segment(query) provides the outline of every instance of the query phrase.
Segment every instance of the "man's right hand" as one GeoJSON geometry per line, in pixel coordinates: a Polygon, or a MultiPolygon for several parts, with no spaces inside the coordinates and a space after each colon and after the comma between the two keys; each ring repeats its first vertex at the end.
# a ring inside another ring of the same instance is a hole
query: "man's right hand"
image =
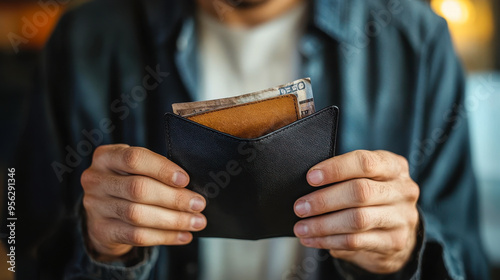
{"type": "Polygon", "coordinates": [[[206,206],[205,199],[200,195],[185,188],[190,180],[187,173],[177,165],[166,158],[147,149],[120,144],[100,146],[95,150],[91,166],[82,173],[81,181],[84,191],[83,204],[86,210],[89,247],[98,253],[97,259],[101,261],[109,261],[117,259],[127,253],[135,246],[176,245],[182,245],[191,242],[192,238],[190,231],[199,231],[206,227],[206,218],[200,213],[206,206]]]}

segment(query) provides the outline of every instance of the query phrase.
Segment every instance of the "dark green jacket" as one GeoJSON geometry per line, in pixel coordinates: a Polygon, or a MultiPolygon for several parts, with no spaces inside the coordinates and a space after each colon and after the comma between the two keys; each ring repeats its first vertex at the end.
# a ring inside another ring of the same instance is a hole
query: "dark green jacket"
{"type": "MultiPolygon", "coordinates": [[[[68,11],[60,21],[44,53],[38,91],[33,94],[17,171],[18,181],[18,279],[59,279],[65,272],[68,279],[195,279],[198,271],[196,242],[189,246],[148,248],[144,262],[132,268],[107,267],[91,262],[82,247],[78,227],[81,194],[80,175],[90,164],[92,150],[100,144],[121,143],[145,147],[164,155],[166,150],[162,115],[171,110],[171,103],[191,100],[198,92],[196,41],[192,4],[188,1],[148,0],[95,0],[68,11]],[[147,89],[147,95],[142,99],[133,93],[139,85],[147,89]]],[[[343,153],[358,149],[385,149],[404,156],[409,160],[412,177],[422,189],[419,204],[424,230],[415,258],[394,278],[439,279],[487,279],[487,263],[482,251],[478,228],[477,191],[470,160],[467,123],[463,108],[464,90],[463,71],[453,49],[445,21],[433,14],[428,6],[422,2],[401,0],[312,0],[311,20],[301,42],[303,76],[312,77],[316,105],[318,109],[335,103],[341,109],[338,152],[343,153]]],[[[318,269],[308,274],[300,274],[294,279],[341,279],[338,262],[329,258],[318,263],[318,269]]],[[[344,264],[344,272],[354,275],[361,272],[344,264]]]]}

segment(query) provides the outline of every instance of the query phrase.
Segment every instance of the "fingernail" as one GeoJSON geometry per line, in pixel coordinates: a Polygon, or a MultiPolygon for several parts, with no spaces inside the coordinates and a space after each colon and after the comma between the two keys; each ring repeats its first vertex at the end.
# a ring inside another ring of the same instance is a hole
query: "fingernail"
{"type": "Polygon", "coordinates": [[[198,216],[195,216],[191,218],[191,227],[195,229],[199,229],[203,227],[205,223],[205,221],[202,217],[198,216]]]}
{"type": "Polygon", "coordinates": [[[178,240],[183,243],[184,243],[189,241],[190,237],[189,233],[185,232],[179,232],[178,235],[178,240]]]}
{"type": "Polygon", "coordinates": [[[198,197],[194,197],[196,198],[191,199],[189,205],[191,210],[194,211],[200,211],[204,209],[205,205],[204,201],[198,197]]]}
{"type": "Polygon", "coordinates": [[[309,202],[304,200],[300,200],[295,207],[295,211],[298,215],[299,216],[303,216],[307,215],[310,211],[311,210],[311,206],[309,202]]]}
{"type": "Polygon", "coordinates": [[[308,231],[308,226],[304,224],[298,224],[295,228],[295,232],[297,236],[303,236],[307,235],[308,231]]]}
{"type": "Polygon", "coordinates": [[[175,172],[172,178],[172,180],[176,186],[183,186],[187,183],[188,179],[186,175],[184,173],[180,172],[175,172]]]}
{"type": "Polygon", "coordinates": [[[319,185],[323,182],[324,178],[323,172],[320,170],[315,169],[317,170],[312,170],[312,171],[308,173],[307,178],[310,184],[315,185],[319,185]]]}

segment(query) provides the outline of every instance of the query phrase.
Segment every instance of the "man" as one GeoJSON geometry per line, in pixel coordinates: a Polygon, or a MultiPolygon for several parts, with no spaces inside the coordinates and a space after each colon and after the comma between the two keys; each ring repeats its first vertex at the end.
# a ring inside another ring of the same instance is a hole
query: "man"
{"type": "Polygon", "coordinates": [[[187,279],[191,278],[212,279],[321,279],[334,278],[357,279],[384,277],[399,279],[486,279],[486,265],[478,236],[475,182],[470,166],[466,124],[456,109],[463,101],[463,80],[461,68],[453,52],[445,22],[431,13],[424,3],[402,1],[340,1],[261,0],[224,2],[219,0],[182,3],[169,1],[125,1],[97,0],[70,11],[62,19],[47,48],[44,79],[47,104],[42,115],[47,126],[47,139],[56,138],[48,143],[47,156],[51,169],[44,177],[49,188],[60,186],[58,197],[64,216],[54,224],[58,228],[79,227],[79,233],[72,232],[73,258],[66,263],[65,277],[72,279],[187,279]],[[207,206],[203,197],[185,188],[191,179],[185,171],[164,157],[162,115],[175,102],[216,98],[262,89],[305,76],[312,77],[316,106],[320,108],[336,103],[341,109],[338,156],[319,163],[309,170],[306,178],[311,187],[327,186],[297,200],[293,210],[302,219],[293,227],[297,238],[256,241],[193,239],[191,232],[202,230],[208,222],[201,212],[207,206]],[[83,193],[81,216],[77,214],[80,179],[83,193]],[[307,258],[312,256],[315,264],[307,266],[307,258]]]}

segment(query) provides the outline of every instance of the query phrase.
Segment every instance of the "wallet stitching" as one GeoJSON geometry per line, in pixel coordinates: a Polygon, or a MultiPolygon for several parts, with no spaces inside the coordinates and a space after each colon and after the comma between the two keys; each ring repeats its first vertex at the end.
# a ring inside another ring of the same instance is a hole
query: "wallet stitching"
{"type": "MultiPolygon", "coordinates": [[[[293,99],[292,104],[293,103],[295,111],[297,120],[301,118],[300,117],[299,113],[297,109],[299,105],[297,98],[294,99],[292,97],[292,101],[293,99]],[[296,102],[293,102],[294,101],[296,100],[297,100],[297,104],[294,103],[296,102]]],[[[291,96],[290,93],[289,95],[291,96]]]]}
{"type": "MultiPolygon", "coordinates": [[[[285,94],[287,95],[283,95],[266,99],[262,100],[245,103],[236,105],[230,107],[226,107],[208,111],[199,114],[188,116],[187,115],[186,119],[190,119],[190,117],[201,116],[207,114],[224,110],[226,110],[243,106],[246,106],[252,104],[256,104],[272,100],[283,98],[290,98],[294,101],[291,101],[295,104],[296,97],[294,100],[295,95],[289,94],[285,94]]],[[[299,114],[297,110],[297,106],[294,106],[295,111],[297,119],[299,119],[299,114]]]]}
{"type": "MultiPolygon", "coordinates": [[[[277,130],[262,138],[248,139],[240,138],[226,134],[216,130],[204,126],[186,118],[181,117],[176,115],[171,115],[177,117],[181,120],[183,119],[192,126],[198,126],[203,129],[215,134],[228,138],[235,142],[242,142],[240,141],[249,142],[260,142],[266,140],[271,137],[277,134],[282,133],[287,130],[293,127],[302,123],[303,122],[296,122],[284,127],[277,130]]],[[[310,120],[319,116],[326,113],[334,116],[335,107],[333,106],[329,108],[328,107],[325,111],[321,111],[316,114],[311,115],[308,119],[310,120]]],[[[330,146],[330,154],[332,148],[330,146]]],[[[336,120],[335,118],[334,122],[335,124],[336,120]]],[[[170,139],[169,144],[170,146],[170,139]]]]}

